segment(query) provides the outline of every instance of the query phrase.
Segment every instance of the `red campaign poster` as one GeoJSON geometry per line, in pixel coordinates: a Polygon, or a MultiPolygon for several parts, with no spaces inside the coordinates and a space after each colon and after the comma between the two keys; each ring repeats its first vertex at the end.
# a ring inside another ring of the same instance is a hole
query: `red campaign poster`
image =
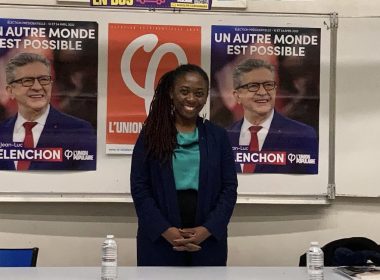
{"type": "Polygon", "coordinates": [[[153,97],[155,86],[162,75],[181,64],[190,63],[200,65],[201,59],[201,28],[196,26],[149,25],[133,24],[109,24],[108,65],[107,112],[106,152],[112,154],[131,154],[135,143],[149,111],[150,103],[153,97]]]}

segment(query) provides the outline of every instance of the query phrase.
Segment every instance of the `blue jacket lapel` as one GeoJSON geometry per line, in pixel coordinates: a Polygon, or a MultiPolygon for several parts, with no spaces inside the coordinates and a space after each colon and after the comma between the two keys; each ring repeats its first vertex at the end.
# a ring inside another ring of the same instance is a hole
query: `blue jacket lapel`
{"type": "Polygon", "coordinates": [[[265,139],[262,149],[264,151],[270,151],[277,147],[279,142],[280,144],[281,142],[282,141],[278,139],[282,138],[282,126],[283,125],[281,116],[275,111],[274,110],[274,115],[272,120],[268,134],[265,139]]]}

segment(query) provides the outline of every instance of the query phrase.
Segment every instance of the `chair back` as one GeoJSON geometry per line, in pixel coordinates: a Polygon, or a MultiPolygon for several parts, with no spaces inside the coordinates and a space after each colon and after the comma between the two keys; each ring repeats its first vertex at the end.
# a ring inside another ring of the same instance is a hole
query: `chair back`
{"type": "Polygon", "coordinates": [[[4,249],[0,248],[0,267],[36,267],[37,260],[39,248],[35,247],[33,248],[17,249],[4,249]]]}

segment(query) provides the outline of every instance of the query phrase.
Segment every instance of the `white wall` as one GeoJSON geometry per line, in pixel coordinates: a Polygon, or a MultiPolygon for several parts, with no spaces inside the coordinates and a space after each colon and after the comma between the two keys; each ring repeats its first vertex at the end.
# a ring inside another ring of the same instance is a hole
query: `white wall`
{"type": "MultiPolygon", "coordinates": [[[[324,244],[335,239],[354,236],[365,236],[380,242],[380,228],[378,223],[380,216],[380,199],[350,198],[338,198],[331,206],[303,205],[238,205],[235,211],[230,225],[229,252],[229,265],[238,266],[297,266],[299,257],[307,248],[311,240],[317,240],[324,244]]],[[[136,265],[136,256],[135,235],[137,227],[135,213],[131,204],[87,203],[0,203],[0,247],[25,247],[36,246],[40,248],[38,266],[99,266],[101,243],[107,233],[115,234],[119,247],[120,265],[136,265]]]]}
{"type": "MultiPolygon", "coordinates": [[[[230,227],[229,252],[229,265],[284,266],[298,266],[298,258],[306,249],[310,240],[317,240],[324,244],[335,239],[354,236],[366,236],[380,243],[380,198],[338,198],[329,205],[237,205],[230,227]]],[[[104,203],[7,203],[0,203],[0,247],[27,247],[36,246],[40,248],[38,266],[99,266],[100,243],[108,232],[116,236],[119,246],[120,265],[136,265],[135,235],[137,226],[135,213],[132,204],[104,203]]],[[[336,11],[342,16],[367,16],[380,15],[380,3],[376,5],[376,1],[345,0],[335,1],[328,0],[312,1],[274,1],[268,0],[256,1],[250,0],[249,5],[250,11],[287,12],[307,12],[322,13],[336,11]]],[[[40,4],[55,4],[54,0],[38,0],[40,4]]],[[[38,1],[18,1],[18,3],[34,4],[38,1]]],[[[0,2],[12,4],[12,0],[0,2]]]]}
{"type": "Polygon", "coordinates": [[[340,16],[371,16],[380,14],[380,6],[378,0],[307,0],[248,0],[250,11],[259,12],[278,12],[301,13],[325,13],[338,12],[340,16]]]}
{"type": "MultiPolygon", "coordinates": [[[[380,3],[376,0],[248,0],[248,10],[254,12],[279,12],[302,13],[325,13],[338,12],[340,16],[378,16],[380,13],[380,3]]],[[[18,4],[32,4],[51,5],[55,5],[57,1],[53,0],[0,0],[0,3],[11,4],[17,3],[18,4]]]]}

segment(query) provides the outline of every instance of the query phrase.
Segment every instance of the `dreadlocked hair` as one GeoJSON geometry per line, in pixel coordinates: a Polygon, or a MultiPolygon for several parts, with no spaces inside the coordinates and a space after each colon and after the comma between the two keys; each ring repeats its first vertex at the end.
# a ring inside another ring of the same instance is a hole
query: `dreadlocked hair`
{"type": "Polygon", "coordinates": [[[175,118],[173,113],[172,115],[172,102],[170,97],[170,93],[173,87],[174,71],[171,71],[164,74],[159,81],[155,91],[153,99],[150,106],[149,114],[144,123],[144,142],[147,149],[147,155],[159,160],[161,162],[165,162],[170,159],[177,144],[176,135],[177,131],[175,125],[175,118]]]}
{"type": "Polygon", "coordinates": [[[169,161],[171,158],[177,145],[177,130],[175,124],[174,106],[171,99],[170,94],[174,89],[175,83],[179,77],[187,73],[197,73],[207,82],[207,89],[209,86],[209,80],[205,71],[199,66],[191,64],[184,64],[171,71],[167,72],[161,77],[155,90],[154,96],[150,106],[150,110],[147,118],[144,124],[144,142],[147,152],[147,156],[157,159],[162,163],[169,161]]]}

